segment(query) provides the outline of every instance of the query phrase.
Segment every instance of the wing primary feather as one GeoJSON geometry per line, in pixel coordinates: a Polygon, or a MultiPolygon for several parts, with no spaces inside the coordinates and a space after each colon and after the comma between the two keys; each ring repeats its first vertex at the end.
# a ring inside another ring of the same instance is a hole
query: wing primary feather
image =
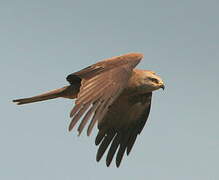
{"type": "Polygon", "coordinates": [[[93,117],[90,123],[87,131],[87,135],[89,136],[97,120],[100,122],[101,122],[101,121],[108,109],[108,105],[111,103],[112,99],[113,98],[109,98],[107,99],[103,102],[100,105],[97,109],[94,116],[93,117]]]}
{"type": "Polygon", "coordinates": [[[121,137],[120,133],[118,134],[117,132],[117,134],[113,140],[113,141],[107,155],[106,161],[106,165],[109,166],[110,165],[116,151],[119,145],[120,139],[120,135],[121,137]]]}
{"type": "Polygon", "coordinates": [[[135,134],[131,136],[128,142],[127,146],[127,150],[126,151],[127,155],[129,155],[136,140],[137,136],[137,134],[135,134]]]}
{"type": "Polygon", "coordinates": [[[95,112],[96,109],[98,104],[100,104],[96,102],[96,103],[93,104],[93,105],[86,114],[80,124],[78,128],[78,132],[79,134],[77,135],[80,135],[84,128],[84,127],[87,123],[90,117],[92,116],[93,112],[95,112]]]}
{"type": "Polygon", "coordinates": [[[81,107],[81,105],[80,104],[76,104],[72,110],[71,110],[70,114],[70,118],[74,116],[74,114],[78,112],[78,111],[81,107]]]}
{"type": "Polygon", "coordinates": [[[98,119],[98,115],[102,109],[102,108],[104,104],[103,102],[101,103],[100,104],[97,108],[97,110],[96,110],[94,115],[88,127],[87,132],[87,134],[89,137],[94,126],[98,119]]]}
{"type": "Polygon", "coordinates": [[[108,109],[110,105],[116,97],[114,88],[112,88],[108,91],[106,91],[102,98],[105,99],[102,107],[100,108],[98,109],[100,109],[96,118],[97,118],[99,123],[101,123],[102,120],[104,116],[108,110],[108,109]]]}
{"type": "Polygon", "coordinates": [[[88,108],[90,105],[88,102],[87,104],[86,104],[83,106],[81,108],[73,118],[69,126],[69,131],[71,131],[80,118],[83,114],[88,108]]]}
{"type": "Polygon", "coordinates": [[[95,145],[99,145],[101,141],[102,141],[106,134],[108,130],[108,128],[106,127],[100,130],[99,131],[97,136],[96,137],[95,141],[95,145]]]}
{"type": "Polygon", "coordinates": [[[116,158],[116,166],[119,167],[121,163],[122,159],[126,149],[128,139],[130,135],[129,136],[129,131],[125,132],[123,132],[123,135],[120,141],[120,145],[116,158]]]}
{"type": "MultiPolygon", "coordinates": [[[[104,117],[104,116],[107,112],[110,105],[113,101],[116,97],[117,98],[118,95],[120,91],[120,89],[116,90],[118,91],[116,93],[115,90],[112,86],[109,90],[110,91],[106,91],[102,98],[105,99],[103,103],[102,102],[102,106],[98,108],[97,113],[95,115],[94,123],[95,123],[97,119],[99,124],[100,124],[102,120],[104,117]]],[[[91,128],[90,132],[91,131],[93,127],[95,125],[93,124],[89,124],[91,125],[90,129],[91,128]]]]}
{"type": "Polygon", "coordinates": [[[102,157],[107,148],[115,135],[115,131],[112,130],[108,132],[101,144],[98,149],[97,156],[96,155],[96,160],[99,161],[102,157]]]}

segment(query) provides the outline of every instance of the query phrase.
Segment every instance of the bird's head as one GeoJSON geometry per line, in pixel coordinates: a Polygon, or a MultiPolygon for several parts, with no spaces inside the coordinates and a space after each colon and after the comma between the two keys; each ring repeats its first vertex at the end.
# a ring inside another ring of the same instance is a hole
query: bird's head
{"type": "Polygon", "coordinates": [[[164,90],[165,86],[163,81],[159,76],[155,74],[155,72],[147,70],[143,70],[135,69],[135,82],[138,82],[137,85],[140,90],[145,93],[146,92],[151,92],[157,90],[161,88],[164,90]]]}
{"type": "Polygon", "coordinates": [[[144,70],[144,72],[143,79],[142,79],[145,86],[152,91],[157,90],[161,88],[162,88],[164,91],[165,87],[164,83],[160,76],[156,75],[155,72],[147,70],[144,70]]]}

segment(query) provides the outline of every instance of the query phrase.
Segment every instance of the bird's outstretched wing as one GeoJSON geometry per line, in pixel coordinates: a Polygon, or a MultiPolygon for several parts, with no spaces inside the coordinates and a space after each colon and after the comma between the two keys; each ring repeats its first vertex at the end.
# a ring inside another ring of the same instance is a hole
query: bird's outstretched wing
{"type": "Polygon", "coordinates": [[[98,123],[99,132],[94,143],[99,146],[96,158],[97,162],[101,159],[107,148],[109,148],[106,159],[106,165],[109,166],[117,150],[116,161],[116,166],[119,167],[122,159],[125,152],[125,150],[128,156],[136,140],[138,134],[140,134],[148,118],[150,110],[151,104],[152,93],[147,93],[149,94],[137,95],[130,97],[119,97],[112,105],[104,118],[102,122],[98,123]]]}
{"type": "Polygon", "coordinates": [[[69,130],[71,130],[83,115],[83,118],[78,128],[79,134],[81,133],[83,129],[87,122],[91,119],[90,123],[87,130],[87,135],[91,135],[90,134],[96,122],[100,122],[106,113],[109,107],[115,100],[120,94],[126,86],[129,79],[131,75],[133,69],[140,61],[142,57],[138,55],[128,54],[122,56],[114,57],[100,62],[72,74],[67,77],[67,80],[72,84],[80,82],[81,84],[79,93],[76,100],[75,105],[70,114],[70,117],[72,117],[72,120],[69,126],[69,130]]]}

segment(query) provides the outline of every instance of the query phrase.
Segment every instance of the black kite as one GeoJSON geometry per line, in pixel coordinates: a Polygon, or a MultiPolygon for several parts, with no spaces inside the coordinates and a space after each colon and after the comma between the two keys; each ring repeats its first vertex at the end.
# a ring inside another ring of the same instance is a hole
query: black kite
{"type": "Polygon", "coordinates": [[[78,129],[79,136],[89,120],[89,124],[87,130],[88,137],[97,121],[99,131],[94,144],[99,145],[99,147],[96,158],[99,162],[109,145],[108,153],[106,159],[106,165],[109,166],[117,150],[116,161],[117,168],[119,165],[126,150],[127,155],[129,154],[134,144],[138,134],[140,134],[146,122],[149,115],[151,105],[152,91],[162,88],[164,89],[164,84],[160,77],[156,75],[153,71],[134,69],[143,57],[143,54],[137,53],[131,53],[110,58],[99,62],[86,68],[67,76],[67,81],[71,84],[62,88],[53,90],[43,94],[29,98],[12,100],[18,104],[18,105],[40,101],[61,97],[65,98],[76,99],[75,105],[71,111],[70,116],[72,120],[69,126],[69,131],[73,129],[77,122],[81,119],[78,129]]]}

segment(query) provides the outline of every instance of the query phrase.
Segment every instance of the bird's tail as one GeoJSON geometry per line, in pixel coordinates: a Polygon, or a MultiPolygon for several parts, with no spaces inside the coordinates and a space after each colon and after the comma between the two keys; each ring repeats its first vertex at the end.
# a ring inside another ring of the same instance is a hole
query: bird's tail
{"type": "Polygon", "coordinates": [[[65,96],[65,95],[68,90],[70,86],[66,86],[64,87],[50,91],[39,95],[28,98],[18,99],[13,100],[13,102],[14,102],[18,105],[20,105],[30,103],[41,101],[52,99],[65,96]]]}

